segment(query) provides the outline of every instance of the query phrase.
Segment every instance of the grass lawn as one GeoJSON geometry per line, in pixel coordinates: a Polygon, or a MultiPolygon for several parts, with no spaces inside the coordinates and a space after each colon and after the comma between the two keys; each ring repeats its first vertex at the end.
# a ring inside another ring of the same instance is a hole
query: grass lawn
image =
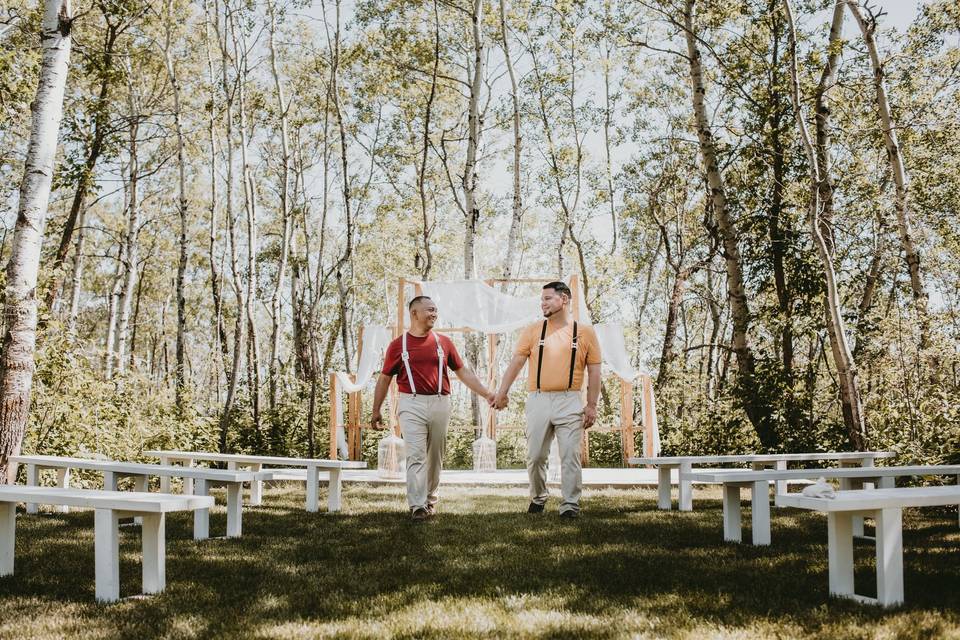
{"type": "MultiPolygon", "coordinates": [[[[585,491],[583,518],[570,522],[559,520],[554,498],[543,515],[526,515],[526,496],[522,490],[444,489],[439,517],[427,523],[409,523],[400,489],[345,486],[342,514],[305,514],[301,485],[267,490],[262,508],[245,508],[242,539],[192,542],[192,516],[177,513],[167,519],[167,590],[161,595],[102,606],[94,602],[93,512],[18,517],[16,575],[0,578],[0,638],[292,638],[315,637],[372,638],[705,638],[960,638],[960,535],[956,510],[908,510],[904,515],[906,606],[890,611],[827,598],[826,518],[821,514],[774,510],[770,548],[723,543],[719,491],[697,491],[697,512],[658,512],[655,491],[585,491]]],[[[128,527],[121,532],[121,595],[134,595],[140,589],[139,528],[128,527]]],[[[875,589],[873,545],[857,542],[857,590],[869,594],[875,589]]],[[[214,510],[211,533],[225,530],[225,508],[214,510]]]]}

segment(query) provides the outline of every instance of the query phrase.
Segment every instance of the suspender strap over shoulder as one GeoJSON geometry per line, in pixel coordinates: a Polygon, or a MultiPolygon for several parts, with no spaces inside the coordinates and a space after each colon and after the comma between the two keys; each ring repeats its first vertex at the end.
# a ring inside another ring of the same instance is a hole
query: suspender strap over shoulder
{"type": "MultiPolygon", "coordinates": [[[[572,388],[578,347],[578,323],[574,321],[573,326],[573,330],[571,354],[568,381],[568,389],[572,388]]],[[[541,334],[538,345],[538,354],[536,384],[537,391],[541,390],[541,375],[547,326],[547,321],[545,320],[542,326],[541,334]]]]}
{"type": "Polygon", "coordinates": [[[536,387],[537,391],[540,391],[541,385],[541,376],[542,364],[547,326],[547,321],[544,320],[539,341],[538,362],[537,366],[536,387]]]}
{"type": "MultiPolygon", "coordinates": [[[[417,392],[410,363],[410,355],[407,349],[407,331],[402,334],[402,351],[401,356],[405,369],[411,391],[414,396],[417,392]]],[[[437,395],[442,395],[444,353],[438,335],[434,333],[436,344],[436,349],[438,360],[438,378],[437,395]]]]}
{"type": "Polygon", "coordinates": [[[572,346],[568,382],[568,389],[572,388],[576,358],[578,347],[578,326],[576,321],[574,321],[573,326],[572,346]]]}

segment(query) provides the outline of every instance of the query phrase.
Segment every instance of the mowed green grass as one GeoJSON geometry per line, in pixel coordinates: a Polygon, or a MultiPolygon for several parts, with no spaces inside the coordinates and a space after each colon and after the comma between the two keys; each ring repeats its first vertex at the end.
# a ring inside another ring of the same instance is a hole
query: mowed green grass
{"type": "MultiPolygon", "coordinates": [[[[94,602],[93,512],[18,517],[16,575],[0,578],[0,637],[9,638],[629,638],[960,638],[960,534],[956,510],[908,510],[904,518],[906,606],[890,611],[827,598],[826,519],[820,514],[774,510],[772,546],[759,548],[722,542],[719,491],[696,491],[696,512],[658,512],[652,490],[586,491],[583,518],[571,522],[559,520],[553,498],[545,515],[527,515],[523,490],[444,489],[439,517],[418,525],[407,520],[402,490],[347,485],[342,514],[304,513],[302,485],[267,490],[262,508],[245,508],[242,539],[192,542],[192,517],[177,513],[167,519],[167,588],[164,594],[102,606],[94,602]]],[[[121,594],[128,597],[140,590],[139,528],[126,526],[121,533],[121,594]]],[[[857,586],[862,593],[875,593],[873,545],[857,542],[857,586]]],[[[211,532],[215,535],[226,529],[223,506],[214,511],[211,532]]]]}

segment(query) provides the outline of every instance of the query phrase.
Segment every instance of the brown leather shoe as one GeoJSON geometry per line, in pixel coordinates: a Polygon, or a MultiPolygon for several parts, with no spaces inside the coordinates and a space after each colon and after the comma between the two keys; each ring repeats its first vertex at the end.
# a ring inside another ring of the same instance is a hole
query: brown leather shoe
{"type": "Polygon", "coordinates": [[[411,520],[415,522],[421,522],[427,520],[430,516],[426,508],[415,508],[411,513],[411,520]]]}
{"type": "Polygon", "coordinates": [[[426,508],[427,513],[428,517],[432,518],[436,516],[437,512],[436,506],[428,504],[426,508]]]}

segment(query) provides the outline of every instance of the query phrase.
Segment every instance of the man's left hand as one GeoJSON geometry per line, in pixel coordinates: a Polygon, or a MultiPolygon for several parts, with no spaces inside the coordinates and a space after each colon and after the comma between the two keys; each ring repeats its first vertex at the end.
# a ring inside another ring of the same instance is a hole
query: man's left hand
{"type": "Polygon", "coordinates": [[[596,406],[590,405],[589,404],[584,407],[583,414],[583,429],[589,429],[595,423],[597,415],[597,411],[596,406]]]}

